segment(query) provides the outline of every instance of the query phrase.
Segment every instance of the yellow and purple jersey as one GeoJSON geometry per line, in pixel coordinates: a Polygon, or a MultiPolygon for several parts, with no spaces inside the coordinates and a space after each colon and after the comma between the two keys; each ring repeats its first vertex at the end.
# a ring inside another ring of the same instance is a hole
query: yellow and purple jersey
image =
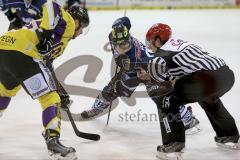
{"type": "Polygon", "coordinates": [[[7,32],[0,37],[0,50],[15,50],[32,57],[37,59],[41,59],[38,53],[36,46],[39,42],[38,37],[36,33],[36,29],[41,28],[47,30],[52,30],[54,37],[53,49],[52,54],[52,58],[56,58],[62,54],[68,43],[74,34],[75,28],[75,24],[73,19],[70,14],[53,1],[47,1],[43,6],[43,16],[41,19],[32,21],[32,22],[21,29],[17,30],[12,30],[7,32]]]}

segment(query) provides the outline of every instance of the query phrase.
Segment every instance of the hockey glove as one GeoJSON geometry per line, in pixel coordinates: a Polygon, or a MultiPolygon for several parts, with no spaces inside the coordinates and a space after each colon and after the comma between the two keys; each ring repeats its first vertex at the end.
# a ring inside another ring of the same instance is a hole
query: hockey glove
{"type": "Polygon", "coordinates": [[[109,102],[114,101],[112,100],[116,99],[117,95],[114,90],[114,87],[111,83],[111,81],[108,85],[103,88],[102,92],[101,92],[104,99],[109,102]]]}
{"type": "Polygon", "coordinates": [[[40,30],[42,29],[37,29],[36,32],[40,42],[36,45],[36,47],[38,50],[39,56],[43,58],[44,60],[46,56],[49,57],[51,57],[51,53],[53,48],[53,42],[54,38],[52,33],[50,32],[52,31],[40,30]]]}
{"type": "Polygon", "coordinates": [[[146,85],[147,92],[150,97],[161,97],[166,95],[172,92],[173,91],[173,87],[171,83],[172,82],[164,82],[160,83],[155,81],[153,82],[148,82],[146,85]]]}
{"type": "Polygon", "coordinates": [[[53,43],[53,39],[49,39],[47,40],[46,40],[42,43],[38,43],[36,46],[38,50],[39,56],[43,58],[44,60],[46,56],[50,57],[52,50],[53,43]]]}
{"type": "Polygon", "coordinates": [[[70,107],[71,103],[71,101],[69,95],[60,82],[58,81],[56,85],[57,85],[57,91],[60,97],[61,103],[61,107],[64,111],[65,110],[70,107]]]}
{"type": "Polygon", "coordinates": [[[69,95],[63,94],[59,94],[61,101],[61,107],[64,111],[65,110],[69,108],[71,103],[69,95]]]}

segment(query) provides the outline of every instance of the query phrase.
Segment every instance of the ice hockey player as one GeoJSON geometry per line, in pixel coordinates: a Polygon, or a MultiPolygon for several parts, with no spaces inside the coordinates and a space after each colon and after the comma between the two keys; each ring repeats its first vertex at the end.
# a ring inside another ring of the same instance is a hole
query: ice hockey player
{"type": "MultiPolygon", "coordinates": [[[[42,8],[43,4],[47,2],[47,0],[0,0],[0,11],[4,11],[3,12],[7,17],[10,23],[8,30],[22,28],[25,24],[29,23],[33,20],[36,20],[41,18],[42,16],[42,8]]],[[[78,5],[82,4],[81,1],[77,0],[67,0],[67,8],[73,5],[78,5]]]]}
{"type": "MultiPolygon", "coordinates": [[[[172,80],[176,80],[173,91],[163,97],[163,102],[161,107],[162,115],[168,115],[168,113],[175,114],[175,115],[179,113],[179,106],[191,103],[198,102],[199,104],[204,110],[213,128],[216,133],[215,140],[218,146],[233,149],[240,149],[239,134],[234,118],[230,114],[225,108],[219,97],[221,97],[232,88],[235,79],[233,71],[228,66],[223,59],[213,56],[198,46],[187,41],[178,38],[172,37],[172,30],[167,24],[157,23],[147,30],[146,39],[147,46],[154,52],[155,57],[151,60],[147,67],[143,67],[152,78],[159,82],[163,82],[172,80]]],[[[161,137],[164,139],[163,144],[157,147],[158,155],[160,159],[170,159],[169,155],[176,155],[170,158],[179,159],[185,146],[185,133],[182,121],[169,121],[169,116],[161,116],[167,133],[161,137]]]]}
{"type": "MultiPolygon", "coordinates": [[[[142,62],[147,62],[154,57],[151,52],[140,42],[135,38],[130,35],[129,31],[131,27],[131,23],[128,17],[123,17],[118,19],[114,22],[112,27],[112,31],[109,36],[109,40],[111,45],[113,55],[115,59],[116,65],[118,65],[120,69],[118,72],[103,89],[101,93],[97,97],[91,109],[83,111],[81,114],[80,120],[88,120],[96,118],[108,112],[110,104],[118,97],[130,97],[136,88],[140,83],[145,83],[147,91],[149,95],[156,104],[157,106],[161,105],[159,103],[158,97],[155,96],[155,92],[160,92],[164,94],[168,93],[172,88],[171,83],[157,83],[153,80],[142,80],[137,77],[137,63],[142,62]]],[[[200,130],[198,126],[199,122],[192,114],[191,110],[190,110],[182,104],[181,109],[181,115],[186,129],[189,129],[188,133],[191,134],[196,133],[200,130]]]]}
{"type": "Polygon", "coordinates": [[[81,34],[83,29],[89,25],[89,18],[86,10],[78,6],[72,6],[66,11],[53,1],[49,1],[43,5],[43,15],[42,19],[34,21],[21,29],[8,31],[0,37],[0,98],[0,113],[2,114],[7,107],[12,97],[16,95],[20,88],[23,87],[28,94],[34,99],[37,99],[41,105],[43,110],[42,115],[42,122],[45,130],[43,134],[46,142],[49,153],[51,159],[64,160],[73,160],[77,159],[74,148],[62,145],[59,140],[60,136],[60,125],[59,106],[63,106],[62,103],[67,103],[61,97],[60,93],[56,90],[56,86],[49,70],[46,66],[46,62],[52,61],[62,54],[67,45],[70,40],[75,38],[81,34]]]}
{"type": "Polygon", "coordinates": [[[40,19],[42,16],[42,8],[43,4],[47,2],[47,0],[0,0],[0,8],[7,17],[10,23],[8,30],[22,28],[25,24],[29,23],[33,20],[40,19]]]}

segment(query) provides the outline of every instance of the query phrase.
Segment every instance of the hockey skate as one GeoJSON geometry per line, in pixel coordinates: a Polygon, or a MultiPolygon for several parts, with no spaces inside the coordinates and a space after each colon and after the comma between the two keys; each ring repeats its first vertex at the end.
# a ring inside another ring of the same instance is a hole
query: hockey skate
{"type": "Polygon", "coordinates": [[[97,108],[93,108],[89,110],[86,110],[81,113],[79,119],[81,121],[85,121],[94,119],[99,117],[105,114],[107,114],[109,109],[108,108],[107,106],[106,108],[102,109],[97,108]]]}
{"type": "Polygon", "coordinates": [[[102,116],[102,113],[107,113],[108,109],[108,107],[106,108],[100,108],[102,109],[98,108],[91,108],[93,109],[83,111],[81,114],[82,119],[86,119],[87,120],[92,119],[100,116],[97,116],[101,114],[102,116]]]}
{"type": "Polygon", "coordinates": [[[46,142],[49,155],[51,160],[77,160],[77,158],[75,154],[75,149],[71,147],[67,147],[61,144],[59,140],[59,135],[56,131],[48,129],[44,134],[43,132],[43,137],[44,137],[46,142]]]}
{"type": "Polygon", "coordinates": [[[183,160],[182,155],[184,151],[185,145],[185,143],[183,142],[172,142],[166,145],[162,145],[157,147],[157,155],[156,157],[161,160],[183,160]]]}
{"type": "MultiPolygon", "coordinates": [[[[102,103],[100,100],[99,102],[94,104],[94,105],[91,109],[83,111],[80,115],[79,120],[81,121],[85,121],[94,119],[106,114],[109,112],[110,103],[102,103]]],[[[112,105],[111,110],[111,111],[116,108],[116,105],[112,105]]]]}
{"type": "Polygon", "coordinates": [[[200,123],[198,119],[194,116],[192,116],[191,122],[187,125],[185,125],[184,129],[185,127],[185,133],[186,135],[190,135],[195,134],[201,131],[199,124],[200,123]]]}
{"type": "Polygon", "coordinates": [[[102,98],[102,99],[98,97],[95,101],[94,104],[91,109],[83,111],[80,115],[80,121],[89,120],[99,117],[102,115],[106,114],[108,111],[108,109],[110,102],[109,102],[102,98]]]}
{"type": "Polygon", "coordinates": [[[200,123],[198,119],[192,114],[192,110],[190,106],[188,107],[187,108],[190,113],[191,113],[191,117],[192,117],[190,121],[188,122],[190,123],[185,124],[185,133],[186,135],[190,135],[195,134],[201,131],[199,123],[200,123]]]}
{"type": "Polygon", "coordinates": [[[240,139],[238,134],[237,136],[233,136],[217,137],[216,135],[215,139],[216,145],[222,148],[230,149],[235,150],[240,150],[240,139]]]}

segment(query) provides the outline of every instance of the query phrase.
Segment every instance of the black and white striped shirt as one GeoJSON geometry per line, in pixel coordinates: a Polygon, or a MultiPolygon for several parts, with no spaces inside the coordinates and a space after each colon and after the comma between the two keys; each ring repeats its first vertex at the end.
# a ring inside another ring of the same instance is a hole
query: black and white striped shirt
{"type": "Polygon", "coordinates": [[[185,41],[178,39],[174,39],[172,38],[161,47],[159,51],[160,51],[159,56],[150,61],[148,69],[151,76],[155,79],[159,81],[165,81],[173,79],[178,79],[186,75],[189,75],[197,71],[204,70],[216,70],[226,65],[224,61],[224,60],[221,59],[214,56],[209,55],[207,52],[203,51],[200,47],[185,41]],[[161,56],[161,52],[165,53],[165,55],[161,56]]]}

